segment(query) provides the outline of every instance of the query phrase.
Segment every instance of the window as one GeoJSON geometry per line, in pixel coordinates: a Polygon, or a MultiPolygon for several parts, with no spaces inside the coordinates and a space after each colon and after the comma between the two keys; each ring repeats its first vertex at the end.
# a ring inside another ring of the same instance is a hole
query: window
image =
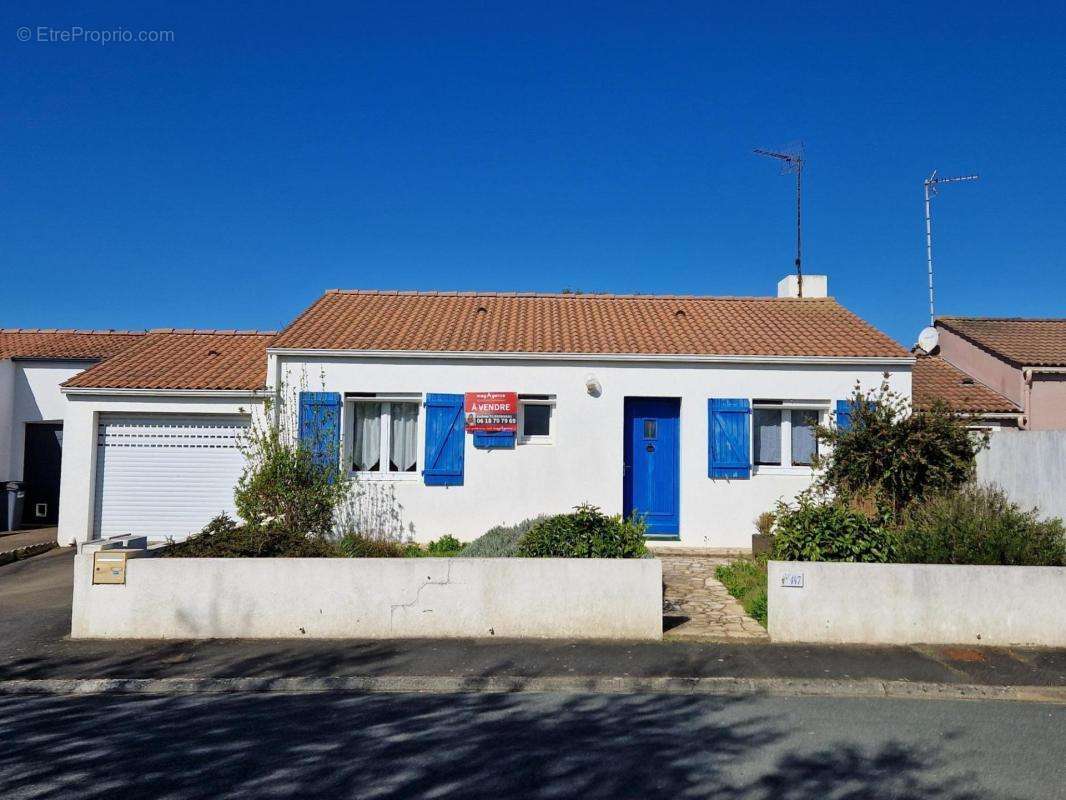
{"type": "Polygon", "coordinates": [[[419,402],[400,399],[358,398],[354,400],[350,398],[349,403],[351,469],[356,472],[369,473],[417,474],[417,467],[419,402]]]}
{"type": "Polygon", "coordinates": [[[789,469],[794,468],[810,468],[818,451],[816,429],[824,409],[804,403],[790,406],[780,401],[764,401],[756,400],[753,404],[753,463],[758,467],[789,469]]]}
{"type": "Polygon", "coordinates": [[[817,450],[816,428],[819,421],[819,411],[810,409],[794,409],[789,412],[791,416],[791,441],[792,465],[811,466],[817,450]]]}
{"type": "Polygon", "coordinates": [[[555,400],[553,396],[547,395],[520,395],[519,400],[519,443],[528,444],[547,444],[552,442],[553,432],[553,420],[555,400]]]}

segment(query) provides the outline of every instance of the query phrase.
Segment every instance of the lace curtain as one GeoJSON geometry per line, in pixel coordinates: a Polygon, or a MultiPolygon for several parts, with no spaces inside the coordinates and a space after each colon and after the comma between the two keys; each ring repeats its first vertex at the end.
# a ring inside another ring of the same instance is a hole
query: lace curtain
{"type": "Polygon", "coordinates": [[[390,470],[402,472],[414,471],[417,457],[417,427],[418,407],[416,403],[394,403],[390,407],[391,414],[390,431],[390,470]]]}

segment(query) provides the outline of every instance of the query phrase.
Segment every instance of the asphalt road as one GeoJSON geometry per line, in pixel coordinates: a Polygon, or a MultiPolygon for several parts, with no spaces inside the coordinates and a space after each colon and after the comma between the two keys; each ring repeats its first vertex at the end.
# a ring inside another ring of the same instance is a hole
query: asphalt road
{"type": "Polygon", "coordinates": [[[243,695],[209,696],[0,696],[0,797],[122,798],[440,798],[741,798],[753,800],[829,800],[1061,798],[1066,794],[1066,707],[1013,703],[795,698],[714,698],[665,695],[243,695]]]}

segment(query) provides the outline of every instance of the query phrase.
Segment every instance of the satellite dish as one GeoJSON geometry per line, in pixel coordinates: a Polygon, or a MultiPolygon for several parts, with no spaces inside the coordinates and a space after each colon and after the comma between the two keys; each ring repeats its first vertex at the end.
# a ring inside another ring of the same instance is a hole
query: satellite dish
{"type": "Polygon", "coordinates": [[[926,353],[931,354],[936,350],[939,344],[939,333],[935,327],[926,327],[920,333],[918,339],[918,347],[926,353]]]}

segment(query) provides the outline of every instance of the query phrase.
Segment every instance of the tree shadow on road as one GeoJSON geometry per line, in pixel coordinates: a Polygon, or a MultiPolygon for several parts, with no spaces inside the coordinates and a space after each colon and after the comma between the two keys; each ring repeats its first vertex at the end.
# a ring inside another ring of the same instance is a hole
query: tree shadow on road
{"type": "Polygon", "coordinates": [[[246,797],[507,798],[734,797],[755,800],[933,798],[960,800],[989,796],[966,774],[940,780],[945,764],[941,753],[891,742],[871,752],[851,745],[814,753],[797,750],[769,706],[749,698],[715,698],[677,695],[561,695],[501,694],[424,695],[225,695],[180,696],[106,695],[74,697],[0,695],[0,796],[140,797],[246,797]]]}

